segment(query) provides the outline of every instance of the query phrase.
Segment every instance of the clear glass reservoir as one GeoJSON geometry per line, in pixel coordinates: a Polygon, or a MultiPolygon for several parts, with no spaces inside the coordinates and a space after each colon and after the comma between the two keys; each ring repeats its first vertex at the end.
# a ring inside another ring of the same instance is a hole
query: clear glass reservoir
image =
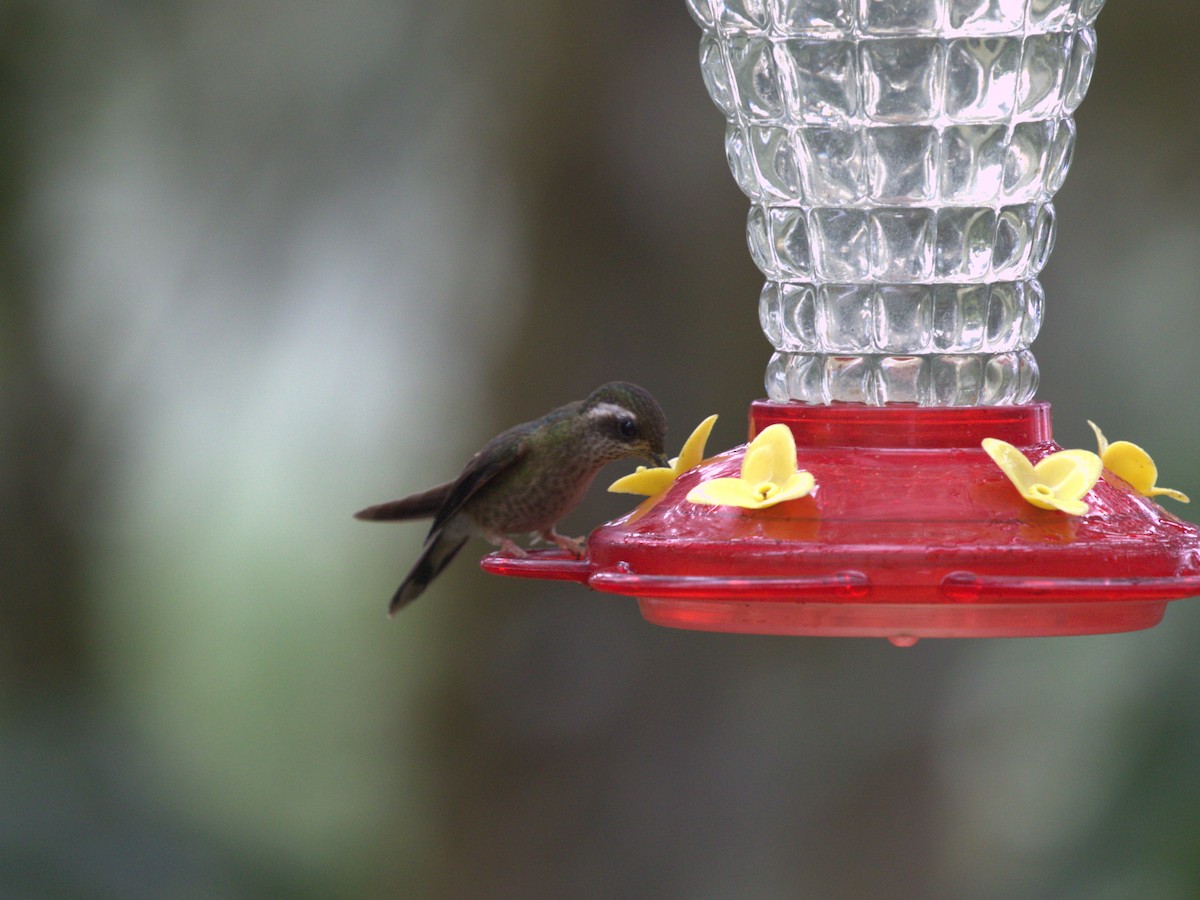
{"type": "Polygon", "coordinates": [[[1055,219],[1052,198],[1067,175],[1076,134],[1071,116],[1084,97],[1093,67],[1095,36],[1092,26],[1104,0],[687,0],[703,32],[699,57],[707,90],[727,118],[726,151],[735,179],[752,202],[747,229],[750,252],[767,279],[759,304],[762,328],[775,349],[766,373],[767,396],[773,401],[887,403],[951,406],[1019,404],[1034,397],[1038,371],[1029,347],[1042,322],[1044,294],[1037,278],[1053,246],[1055,219]]]}

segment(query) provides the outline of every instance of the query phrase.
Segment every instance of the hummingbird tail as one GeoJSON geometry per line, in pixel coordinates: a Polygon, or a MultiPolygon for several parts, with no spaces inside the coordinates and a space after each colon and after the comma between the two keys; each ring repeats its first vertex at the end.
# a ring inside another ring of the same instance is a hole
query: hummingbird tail
{"type": "Polygon", "coordinates": [[[402,608],[420,596],[437,575],[448,565],[468,541],[470,535],[458,532],[448,533],[444,529],[429,537],[417,562],[396,591],[389,605],[389,616],[393,616],[402,608]]]}
{"type": "Polygon", "coordinates": [[[401,499],[370,506],[355,513],[354,518],[366,521],[399,521],[432,518],[442,506],[453,484],[448,482],[437,486],[426,491],[414,494],[401,499]]]}

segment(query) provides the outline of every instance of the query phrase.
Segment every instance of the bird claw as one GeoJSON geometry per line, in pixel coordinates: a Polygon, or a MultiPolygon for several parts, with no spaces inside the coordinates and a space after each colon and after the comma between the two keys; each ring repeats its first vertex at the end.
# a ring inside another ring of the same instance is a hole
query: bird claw
{"type": "Polygon", "coordinates": [[[558,534],[556,531],[551,530],[540,534],[542,538],[553,543],[561,549],[573,554],[577,558],[583,558],[586,554],[586,538],[582,537],[578,538],[573,538],[558,534]]]}
{"type": "Polygon", "coordinates": [[[510,539],[502,536],[496,536],[491,538],[492,542],[498,545],[502,552],[514,557],[521,558],[526,558],[528,555],[527,551],[522,548],[510,539]]]}
{"type": "MultiPolygon", "coordinates": [[[[576,558],[583,558],[586,554],[586,537],[573,538],[562,535],[551,529],[547,531],[534,533],[530,536],[535,544],[539,540],[552,543],[562,550],[569,552],[576,558]]],[[[499,547],[501,552],[517,558],[528,558],[528,552],[506,536],[493,534],[487,534],[487,539],[499,547]]]]}

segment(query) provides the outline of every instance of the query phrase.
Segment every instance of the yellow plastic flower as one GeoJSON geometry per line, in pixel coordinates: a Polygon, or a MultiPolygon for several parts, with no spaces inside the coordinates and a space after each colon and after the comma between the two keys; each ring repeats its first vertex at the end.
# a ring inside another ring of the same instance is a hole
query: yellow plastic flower
{"type": "Polygon", "coordinates": [[[1139,446],[1124,440],[1110,444],[1096,424],[1089,419],[1088,423],[1096,434],[1103,466],[1130,485],[1139,493],[1147,497],[1164,495],[1185,503],[1190,502],[1189,498],[1180,491],[1157,487],[1155,483],[1158,475],[1155,463],[1146,451],[1139,446]]]}
{"type": "Polygon", "coordinates": [[[636,471],[619,479],[608,487],[608,491],[616,493],[626,493],[655,496],[665,491],[682,474],[702,462],[707,440],[718,416],[713,414],[701,422],[693,431],[684,444],[678,457],[671,460],[669,467],[652,467],[638,466],[636,471]]]}
{"type": "Polygon", "coordinates": [[[1055,510],[1078,516],[1086,514],[1090,508],[1080,499],[1089,492],[1099,479],[1103,467],[1099,456],[1089,451],[1081,450],[1064,450],[1048,455],[1035,466],[1014,446],[1001,440],[987,438],[982,441],[983,448],[1009,479],[1028,503],[1044,509],[1055,510]]]}
{"type": "Polygon", "coordinates": [[[808,495],[816,484],[812,473],[797,470],[795,441],[790,430],[785,424],[778,423],[768,427],[758,434],[746,449],[739,478],[717,478],[699,484],[688,493],[687,500],[698,504],[735,506],[750,509],[762,509],[789,500],[799,499],[808,495]]]}

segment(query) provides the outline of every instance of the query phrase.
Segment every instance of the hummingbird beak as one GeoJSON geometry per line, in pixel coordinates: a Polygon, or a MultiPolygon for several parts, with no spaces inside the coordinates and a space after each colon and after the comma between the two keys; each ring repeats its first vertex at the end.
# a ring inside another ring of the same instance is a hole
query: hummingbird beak
{"type": "Polygon", "coordinates": [[[649,456],[656,467],[669,468],[670,466],[670,459],[663,453],[654,453],[649,456]]]}

